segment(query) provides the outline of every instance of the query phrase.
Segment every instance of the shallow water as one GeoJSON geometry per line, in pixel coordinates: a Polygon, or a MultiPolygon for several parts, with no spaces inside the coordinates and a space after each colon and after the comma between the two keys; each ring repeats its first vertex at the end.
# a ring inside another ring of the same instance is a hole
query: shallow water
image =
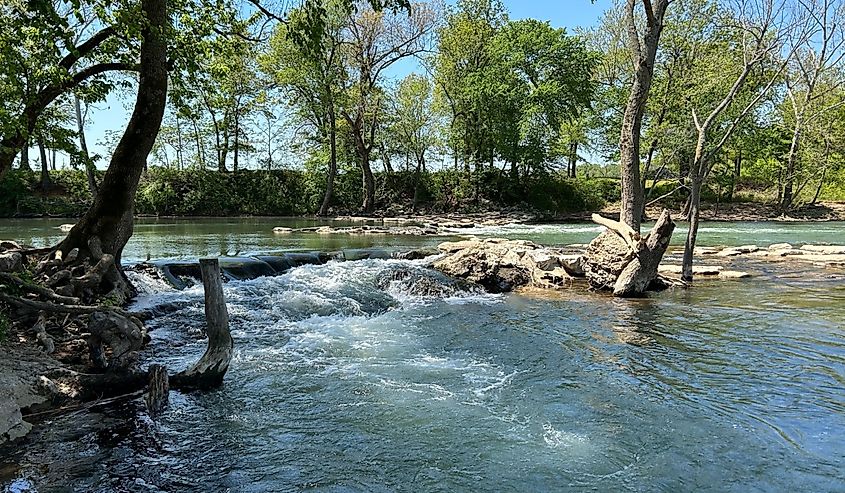
{"type": "MultiPolygon", "coordinates": [[[[134,233],[124,252],[123,258],[129,262],[162,258],[194,258],[207,255],[229,255],[265,252],[277,249],[297,249],[331,251],[346,248],[390,247],[399,246],[412,248],[434,246],[442,241],[462,235],[527,239],[546,245],[563,245],[587,243],[603,229],[594,223],[579,223],[495,226],[448,230],[446,236],[430,237],[368,235],[319,235],[312,233],[277,235],[271,230],[277,226],[296,228],[324,225],[345,226],[359,223],[318,219],[286,218],[207,218],[161,219],[141,218],[136,221],[134,233]]],[[[845,222],[800,223],[796,222],[702,222],[698,237],[698,246],[757,244],[761,246],[784,242],[845,244],[845,222]]],[[[69,219],[0,219],[0,239],[14,239],[36,247],[52,246],[66,236],[58,228],[69,219]]],[[[685,223],[679,223],[672,240],[675,245],[683,244],[687,231],[685,223]]],[[[652,226],[648,222],[644,228],[652,226]]]]}
{"type": "MultiPolygon", "coordinates": [[[[844,491],[845,483],[845,279],[836,270],[813,276],[769,265],[751,282],[705,282],[688,291],[669,291],[645,300],[624,301],[572,289],[545,298],[517,295],[500,296],[450,289],[444,297],[415,296],[406,284],[383,282],[399,269],[447,280],[421,269],[419,261],[369,260],[301,267],[281,276],[225,284],[236,351],[225,385],[219,391],[186,395],[172,393],[170,410],[153,421],[136,402],[94,409],[46,422],[19,448],[0,452],[0,484],[12,491],[123,491],[844,491]]],[[[176,371],[203,352],[201,288],[178,292],[146,279],[138,279],[143,291],[139,306],[183,301],[187,308],[151,321],[153,343],[146,357],[176,371]]],[[[162,236],[161,244],[182,244],[201,256],[206,238],[162,236]]],[[[762,243],[774,233],[730,233],[748,243],[762,243]]],[[[787,239],[796,243],[807,241],[804,234],[787,239]]],[[[402,245],[409,238],[382,238],[402,245]]]]}

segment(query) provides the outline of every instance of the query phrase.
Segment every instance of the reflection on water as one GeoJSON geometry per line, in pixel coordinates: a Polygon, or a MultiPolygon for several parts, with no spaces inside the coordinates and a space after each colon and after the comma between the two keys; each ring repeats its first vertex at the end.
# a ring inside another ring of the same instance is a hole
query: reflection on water
{"type": "MultiPolygon", "coordinates": [[[[61,418],[42,426],[18,452],[6,451],[13,468],[0,468],[4,480],[31,481],[48,491],[482,491],[841,491],[845,485],[845,449],[840,435],[845,423],[845,287],[841,280],[702,284],[689,291],[670,291],[648,300],[624,301],[573,289],[549,298],[457,292],[445,299],[416,295],[402,282],[379,286],[379,280],[395,270],[419,270],[414,262],[370,260],[302,267],[282,276],[225,285],[237,353],[222,390],[188,395],[173,394],[171,409],[154,422],[134,402],[61,418]]],[[[185,302],[188,308],[152,321],[154,341],[148,358],[178,370],[203,351],[201,290],[167,291],[140,300],[144,303],[185,302]]]]}

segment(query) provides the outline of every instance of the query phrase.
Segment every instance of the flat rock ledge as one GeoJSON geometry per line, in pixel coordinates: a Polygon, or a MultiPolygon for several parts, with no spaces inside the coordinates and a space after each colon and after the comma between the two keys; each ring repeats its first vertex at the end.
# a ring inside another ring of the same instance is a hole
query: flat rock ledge
{"type": "Polygon", "coordinates": [[[695,250],[696,256],[731,258],[748,258],[767,261],[793,261],[810,263],[817,267],[836,268],[845,267],[845,246],[839,245],[816,245],[808,244],[798,247],[788,243],[778,243],[765,247],[760,247],[756,245],[746,245],[735,247],[720,248],[716,247],[700,247],[695,250]]]}
{"type": "Polygon", "coordinates": [[[487,239],[473,239],[455,242],[446,242],[438,245],[442,256],[433,263],[433,268],[451,277],[468,281],[480,285],[489,292],[496,293],[508,292],[523,287],[558,289],[571,285],[573,279],[585,276],[581,264],[581,256],[566,254],[563,250],[545,247],[526,240],[487,239]]]}

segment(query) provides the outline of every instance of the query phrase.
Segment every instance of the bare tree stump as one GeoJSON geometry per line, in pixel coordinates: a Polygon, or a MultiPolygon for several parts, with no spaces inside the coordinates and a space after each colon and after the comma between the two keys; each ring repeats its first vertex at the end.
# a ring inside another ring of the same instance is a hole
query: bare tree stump
{"type": "Polygon", "coordinates": [[[218,260],[214,258],[200,259],[200,266],[205,294],[205,312],[207,324],[208,347],[201,359],[190,368],[173,376],[170,382],[174,388],[185,389],[206,389],[220,386],[231,360],[233,349],[233,342],[229,328],[229,320],[223,290],[221,273],[218,260]]]}
{"type": "Polygon", "coordinates": [[[668,211],[664,209],[651,231],[643,238],[626,225],[594,214],[593,221],[609,228],[590,243],[584,259],[585,270],[587,279],[594,288],[613,291],[614,296],[623,297],[641,297],[658,278],[657,269],[668,246],[675,226],[668,211]]]}
{"type": "Polygon", "coordinates": [[[155,416],[161,413],[169,404],[169,380],[166,367],[156,364],[149,366],[148,374],[149,376],[147,390],[144,397],[147,408],[151,416],[155,416]]]}

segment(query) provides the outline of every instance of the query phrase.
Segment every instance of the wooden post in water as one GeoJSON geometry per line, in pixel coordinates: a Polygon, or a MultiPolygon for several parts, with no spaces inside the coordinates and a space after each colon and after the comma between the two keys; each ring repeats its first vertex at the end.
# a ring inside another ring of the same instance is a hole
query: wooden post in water
{"type": "Polygon", "coordinates": [[[207,326],[206,330],[208,337],[208,348],[200,360],[190,368],[173,376],[170,381],[172,387],[178,389],[207,389],[220,386],[227,370],[233,353],[233,341],[230,334],[228,313],[223,292],[222,279],[218,258],[204,258],[199,260],[205,294],[205,311],[207,326]]]}

